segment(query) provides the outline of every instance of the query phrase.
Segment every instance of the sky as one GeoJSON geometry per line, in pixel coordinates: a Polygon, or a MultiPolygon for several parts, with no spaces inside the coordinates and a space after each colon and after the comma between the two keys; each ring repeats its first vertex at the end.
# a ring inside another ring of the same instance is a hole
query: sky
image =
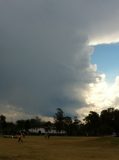
{"type": "Polygon", "coordinates": [[[114,78],[119,75],[119,62],[118,64],[119,56],[119,44],[117,43],[115,44],[111,44],[97,45],[94,50],[92,57],[92,63],[96,64],[97,65],[97,69],[100,73],[104,73],[106,74],[106,78],[109,83],[114,83],[112,82],[116,79],[114,78]]]}
{"type": "Polygon", "coordinates": [[[99,111],[109,106],[113,106],[118,107],[119,103],[119,77],[117,60],[119,47],[118,48],[119,36],[119,1],[117,0],[89,0],[41,0],[1,0],[0,3],[0,78],[0,113],[6,115],[9,120],[13,120],[21,118],[28,118],[34,116],[38,116],[45,119],[51,118],[56,111],[56,108],[60,108],[69,115],[76,115],[80,118],[86,115],[90,110],[99,111]]]}

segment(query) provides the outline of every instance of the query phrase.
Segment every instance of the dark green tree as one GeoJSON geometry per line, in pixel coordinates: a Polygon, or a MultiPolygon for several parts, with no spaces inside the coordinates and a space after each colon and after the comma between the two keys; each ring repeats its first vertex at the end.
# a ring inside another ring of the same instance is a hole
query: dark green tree
{"type": "Polygon", "coordinates": [[[114,108],[109,108],[105,110],[102,110],[101,113],[100,118],[101,124],[100,131],[102,135],[112,134],[112,133],[114,130],[115,117],[114,114],[115,110],[114,112],[114,108]]]}
{"type": "Polygon", "coordinates": [[[48,122],[44,122],[45,131],[47,132],[51,131],[51,130],[53,126],[53,125],[49,120],[48,122]]]}
{"type": "Polygon", "coordinates": [[[84,118],[85,125],[88,136],[89,135],[95,136],[99,134],[100,120],[99,114],[93,111],[90,111],[89,115],[84,118]]]}
{"type": "Polygon", "coordinates": [[[79,133],[80,131],[80,125],[81,121],[76,117],[78,116],[75,116],[72,124],[72,135],[77,136],[81,133],[79,133]]]}
{"type": "Polygon", "coordinates": [[[17,120],[16,125],[17,130],[18,132],[24,130],[25,130],[25,124],[26,120],[17,120]]]}
{"type": "Polygon", "coordinates": [[[4,115],[0,115],[0,130],[1,134],[4,134],[6,126],[6,117],[4,115]]]}
{"type": "Polygon", "coordinates": [[[68,116],[65,116],[64,119],[64,128],[67,133],[67,135],[71,135],[72,133],[71,129],[72,131],[72,118],[68,116]]]}
{"type": "Polygon", "coordinates": [[[60,132],[63,130],[64,130],[64,113],[62,109],[61,108],[57,108],[57,112],[55,113],[54,120],[55,122],[54,123],[57,131],[60,132]]]}
{"type": "Polygon", "coordinates": [[[119,110],[117,109],[116,109],[113,114],[114,114],[113,117],[114,115],[113,120],[113,130],[117,135],[118,137],[119,135],[119,110]]]}

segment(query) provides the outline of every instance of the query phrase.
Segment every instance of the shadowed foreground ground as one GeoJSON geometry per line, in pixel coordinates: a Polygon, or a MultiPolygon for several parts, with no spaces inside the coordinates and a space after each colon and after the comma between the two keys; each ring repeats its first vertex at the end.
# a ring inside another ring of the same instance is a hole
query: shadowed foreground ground
{"type": "Polygon", "coordinates": [[[91,159],[98,160],[118,160],[119,158],[119,138],[115,137],[101,137],[103,138],[87,137],[52,137],[48,140],[43,137],[26,137],[23,144],[17,142],[17,139],[2,138],[1,136],[0,141],[0,160],[93,160],[91,159]]]}

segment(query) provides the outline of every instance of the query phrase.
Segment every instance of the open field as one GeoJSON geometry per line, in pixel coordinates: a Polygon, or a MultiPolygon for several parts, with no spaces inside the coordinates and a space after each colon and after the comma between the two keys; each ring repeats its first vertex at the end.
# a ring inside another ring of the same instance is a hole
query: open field
{"type": "Polygon", "coordinates": [[[0,160],[94,160],[118,160],[119,158],[119,138],[115,137],[103,137],[99,138],[93,137],[51,137],[50,139],[46,139],[43,137],[27,137],[24,139],[24,143],[19,143],[18,144],[17,139],[3,138],[1,136],[0,141],[0,160]]]}

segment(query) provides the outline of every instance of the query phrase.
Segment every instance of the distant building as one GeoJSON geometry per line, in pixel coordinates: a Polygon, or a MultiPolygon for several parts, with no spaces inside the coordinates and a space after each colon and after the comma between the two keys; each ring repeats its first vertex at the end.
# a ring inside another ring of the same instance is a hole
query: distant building
{"type": "Polygon", "coordinates": [[[63,130],[59,132],[55,129],[53,128],[47,131],[46,130],[45,128],[33,128],[29,129],[29,132],[33,134],[39,134],[43,135],[47,133],[54,135],[65,135],[66,133],[67,132],[63,130]]]}

